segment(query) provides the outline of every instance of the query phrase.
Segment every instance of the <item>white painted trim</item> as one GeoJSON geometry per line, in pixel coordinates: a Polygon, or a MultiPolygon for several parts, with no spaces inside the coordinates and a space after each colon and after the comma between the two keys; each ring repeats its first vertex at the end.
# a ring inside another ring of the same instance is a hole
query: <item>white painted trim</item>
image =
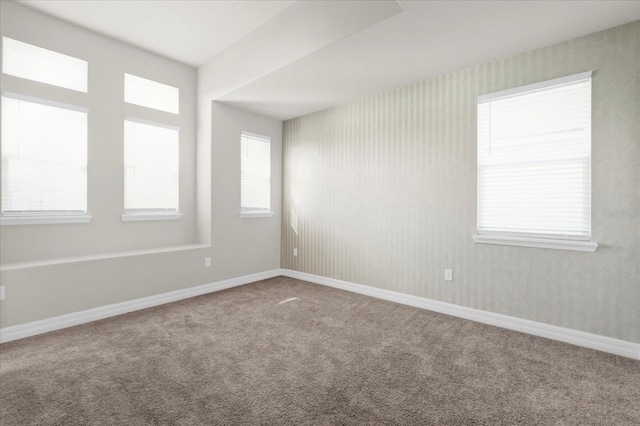
{"type": "Polygon", "coordinates": [[[272,217],[274,213],[275,212],[269,211],[254,211],[252,212],[240,212],[239,215],[242,218],[263,218],[272,217]]]}
{"type": "MultiPolygon", "coordinates": [[[[172,125],[160,122],[149,120],[139,118],[132,116],[125,116],[125,120],[134,123],[152,126],[159,127],[179,132],[181,127],[172,125]]],[[[135,105],[144,108],[150,108],[156,111],[167,112],[167,111],[157,109],[136,104],[130,104],[135,105]]],[[[170,113],[173,114],[175,113],[170,113]]]]}
{"type": "Polygon", "coordinates": [[[229,279],[217,282],[147,297],[95,308],[15,326],[0,328],[0,343],[3,343],[90,322],[160,305],[226,289],[282,275],[282,271],[278,269],[262,272],[229,279]]]}
{"type": "Polygon", "coordinates": [[[140,250],[135,250],[97,254],[82,256],[76,256],[65,258],[60,258],[37,261],[21,262],[4,264],[0,265],[0,272],[29,268],[56,265],[72,263],[122,258],[134,256],[147,255],[151,255],[189,250],[204,249],[212,247],[207,244],[195,244],[189,244],[174,246],[169,246],[157,248],[140,250]]]}
{"type": "MultiPolygon", "coordinates": [[[[65,103],[37,97],[25,95],[18,93],[3,90],[0,92],[1,96],[27,102],[34,103],[57,108],[70,110],[76,112],[88,114],[89,108],[83,106],[65,103]]],[[[84,92],[49,83],[33,80],[18,76],[14,76],[26,80],[41,83],[52,86],[77,91],[81,93],[88,93],[84,92]]]]}
{"type": "Polygon", "coordinates": [[[496,235],[487,235],[482,234],[473,236],[474,243],[517,246],[566,250],[588,252],[595,252],[598,246],[596,242],[589,241],[569,240],[564,240],[540,238],[523,237],[496,235]]]}
{"type": "Polygon", "coordinates": [[[506,98],[527,93],[538,91],[553,87],[574,83],[590,79],[592,75],[592,70],[580,73],[566,76],[554,79],[514,88],[478,96],[477,101],[481,103],[498,99],[506,98]]]}
{"type": "Polygon", "coordinates": [[[241,131],[241,137],[246,137],[259,140],[270,144],[271,138],[272,137],[264,135],[247,131],[241,131]]]}
{"type": "Polygon", "coordinates": [[[82,215],[44,215],[22,216],[4,216],[0,217],[0,225],[3,226],[28,225],[53,224],[64,224],[87,223],[91,222],[92,216],[84,214],[82,215]]]}
{"type": "Polygon", "coordinates": [[[640,343],[634,343],[617,339],[528,320],[429,299],[349,282],[291,270],[283,269],[282,274],[286,276],[377,298],[445,314],[478,322],[533,335],[635,359],[640,361],[640,343]]]}
{"type": "Polygon", "coordinates": [[[140,212],[132,212],[130,213],[125,213],[121,214],[121,221],[125,222],[132,221],[146,221],[169,220],[178,220],[182,218],[182,213],[176,212],[148,212],[144,213],[140,212]]]}

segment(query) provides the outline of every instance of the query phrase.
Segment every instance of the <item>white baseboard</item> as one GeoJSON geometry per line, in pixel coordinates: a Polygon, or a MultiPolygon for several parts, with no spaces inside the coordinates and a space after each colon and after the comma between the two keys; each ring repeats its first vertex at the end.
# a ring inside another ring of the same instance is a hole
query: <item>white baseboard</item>
{"type": "Polygon", "coordinates": [[[275,270],[252,274],[217,282],[184,289],[147,297],[95,308],[15,326],[0,328],[0,343],[7,342],[65,328],[90,322],[171,302],[218,291],[282,275],[280,268],[275,270]]]}
{"type": "Polygon", "coordinates": [[[192,297],[222,290],[281,275],[407,305],[508,329],[635,359],[640,360],[640,344],[556,326],[429,299],[316,275],[285,269],[275,269],[268,271],[238,277],[217,282],[119,303],[10,327],[0,328],[0,343],[7,342],[90,322],[192,297]]]}
{"type": "Polygon", "coordinates": [[[436,312],[537,336],[543,337],[634,359],[640,360],[640,344],[603,336],[514,317],[466,307],[411,295],[396,292],[320,276],[286,269],[282,269],[282,275],[369,296],[436,312]]]}

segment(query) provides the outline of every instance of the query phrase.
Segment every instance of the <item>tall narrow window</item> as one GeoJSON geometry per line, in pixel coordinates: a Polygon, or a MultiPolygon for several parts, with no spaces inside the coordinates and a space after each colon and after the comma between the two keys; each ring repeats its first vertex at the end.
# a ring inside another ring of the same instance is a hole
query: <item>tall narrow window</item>
{"type": "Polygon", "coordinates": [[[133,75],[125,73],[125,82],[124,98],[125,102],[163,111],[175,114],[179,114],[179,89],[175,87],[133,75]]]}
{"type": "Polygon", "coordinates": [[[83,60],[9,38],[3,36],[3,59],[2,72],[6,74],[78,91],[87,93],[88,69],[88,63],[83,60]]]}
{"type": "Polygon", "coordinates": [[[270,158],[270,137],[259,135],[247,132],[241,132],[241,210],[240,215],[243,217],[267,217],[273,215],[270,211],[270,179],[271,175],[270,158]]]}
{"type": "Polygon", "coordinates": [[[125,213],[121,219],[126,220],[177,219],[181,216],[178,212],[179,202],[179,129],[171,127],[134,121],[128,118],[125,122],[125,213]]]}
{"type": "Polygon", "coordinates": [[[478,236],[521,237],[532,239],[575,240],[590,241],[591,234],[591,73],[587,72],[541,83],[478,97],[478,236]]]}
{"type": "Polygon", "coordinates": [[[8,217],[78,215],[83,215],[87,209],[87,112],[73,107],[61,106],[48,101],[39,101],[24,97],[12,97],[2,96],[2,213],[3,219],[8,217]]]}

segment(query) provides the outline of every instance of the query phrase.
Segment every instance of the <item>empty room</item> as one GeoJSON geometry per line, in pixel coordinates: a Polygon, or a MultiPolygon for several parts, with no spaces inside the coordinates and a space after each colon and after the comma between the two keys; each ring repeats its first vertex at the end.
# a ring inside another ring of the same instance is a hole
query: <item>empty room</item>
{"type": "Polygon", "coordinates": [[[169,0],[1,0],[0,425],[532,425],[640,425],[640,1],[169,0]]]}

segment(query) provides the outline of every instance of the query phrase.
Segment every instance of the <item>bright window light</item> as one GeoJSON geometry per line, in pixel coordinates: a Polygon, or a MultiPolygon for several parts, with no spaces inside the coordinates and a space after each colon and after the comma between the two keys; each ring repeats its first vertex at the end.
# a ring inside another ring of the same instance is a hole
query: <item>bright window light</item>
{"type": "Polygon", "coordinates": [[[125,212],[164,211],[177,211],[179,206],[179,129],[134,121],[127,119],[125,125],[125,212]]]}
{"type": "Polygon", "coordinates": [[[125,73],[125,92],[124,96],[125,102],[168,112],[175,114],[179,114],[179,89],[175,87],[164,84],[151,80],[125,73]]]}
{"type": "Polygon", "coordinates": [[[516,89],[478,97],[478,234],[496,234],[557,239],[591,240],[591,73],[587,72],[516,89]]]}
{"type": "Polygon", "coordinates": [[[249,213],[252,212],[269,212],[270,208],[270,138],[265,136],[258,135],[247,132],[241,132],[241,212],[249,213]]]}
{"type": "Polygon", "coordinates": [[[51,214],[84,214],[87,208],[87,112],[22,99],[2,96],[2,216],[21,216],[51,214]]]}
{"type": "Polygon", "coordinates": [[[87,61],[22,42],[3,36],[3,58],[2,73],[57,86],[87,93],[88,69],[87,61]]]}

